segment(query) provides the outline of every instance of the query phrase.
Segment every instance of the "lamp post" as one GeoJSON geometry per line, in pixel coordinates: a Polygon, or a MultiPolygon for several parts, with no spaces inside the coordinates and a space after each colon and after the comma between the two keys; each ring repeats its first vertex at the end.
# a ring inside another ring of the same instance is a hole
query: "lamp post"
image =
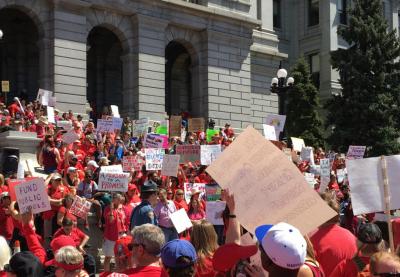
{"type": "Polygon", "coordinates": [[[0,28],[0,41],[3,37],[3,35],[4,35],[2,30],[0,28]]]}
{"type": "Polygon", "coordinates": [[[281,67],[281,63],[277,72],[277,77],[272,78],[270,91],[277,94],[278,96],[278,113],[281,115],[285,115],[286,111],[285,110],[286,94],[288,90],[288,89],[292,87],[294,83],[294,78],[292,77],[288,77],[287,79],[287,70],[281,67]],[[286,80],[286,85],[285,83],[286,80]]]}

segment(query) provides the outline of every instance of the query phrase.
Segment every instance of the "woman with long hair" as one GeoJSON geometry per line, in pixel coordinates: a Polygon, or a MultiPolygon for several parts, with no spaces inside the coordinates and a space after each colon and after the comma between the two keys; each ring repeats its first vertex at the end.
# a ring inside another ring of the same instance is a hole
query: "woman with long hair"
{"type": "Polygon", "coordinates": [[[189,205],[188,212],[188,216],[192,221],[204,219],[206,215],[204,210],[203,209],[200,201],[192,197],[190,202],[189,205]]]}

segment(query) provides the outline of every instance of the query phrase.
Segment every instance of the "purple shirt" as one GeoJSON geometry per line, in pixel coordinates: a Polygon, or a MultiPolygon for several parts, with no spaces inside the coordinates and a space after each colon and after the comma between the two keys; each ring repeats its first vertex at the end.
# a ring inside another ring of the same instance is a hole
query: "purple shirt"
{"type": "Polygon", "coordinates": [[[169,228],[173,227],[172,221],[170,219],[170,215],[175,212],[177,211],[177,210],[173,201],[169,200],[167,200],[167,204],[162,203],[164,202],[159,202],[154,209],[154,213],[158,220],[158,223],[160,227],[164,227],[169,228]]]}

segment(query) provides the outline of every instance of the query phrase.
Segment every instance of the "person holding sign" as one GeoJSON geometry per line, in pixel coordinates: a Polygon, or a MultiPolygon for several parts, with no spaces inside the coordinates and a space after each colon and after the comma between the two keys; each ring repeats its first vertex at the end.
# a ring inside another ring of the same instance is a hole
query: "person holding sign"
{"type": "Polygon", "coordinates": [[[104,235],[104,241],[102,249],[105,256],[104,263],[104,271],[110,271],[110,263],[111,259],[114,255],[114,247],[117,240],[122,237],[126,236],[128,229],[125,223],[126,223],[125,214],[122,203],[123,203],[123,196],[119,193],[113,193],[112,197],[112,201],[110,205],[105,208],[104,213],[105,224],[104,235]]]}
{"type": "Polygon", "coordinates": [[[57,216],[57,225],[61,227],[64,219],[67,218],[72,221],[75,225],[73,226],[77,226],[77,217],[70,212],[71,207],[74,201],[74,196],[71,194],[67,194],[62,200],[62,205],[58,211],[57,216]]]}
{"type": "Polygon", "coordinates": [[[167,191],[164,189],[160,189],[159,194],[159,201],[154,209],[154,213],[158,221],[158,225],[162,230],[165,236],[165,241],[168,242],[175,239],[178,239],[178,234],[174,227],[170,218],[171,214],[177,211],[177,210],[173,201],[167,199],[167,191]]]}

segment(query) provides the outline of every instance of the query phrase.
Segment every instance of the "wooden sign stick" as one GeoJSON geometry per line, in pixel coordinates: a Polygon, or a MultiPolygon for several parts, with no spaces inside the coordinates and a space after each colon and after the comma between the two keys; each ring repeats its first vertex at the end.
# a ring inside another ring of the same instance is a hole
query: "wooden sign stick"
{"type": "Polygon", "coordinates": [[[383,180],[384,196],[385,214],[387,215],[387,219],[389,238],[389,242],[392,253],[394,253],[394,244],[392,226],[390,208],[390,195],[387,170],[387,165],[385,157],[382,154],[381,158],[382,172],[383,180]]]}

